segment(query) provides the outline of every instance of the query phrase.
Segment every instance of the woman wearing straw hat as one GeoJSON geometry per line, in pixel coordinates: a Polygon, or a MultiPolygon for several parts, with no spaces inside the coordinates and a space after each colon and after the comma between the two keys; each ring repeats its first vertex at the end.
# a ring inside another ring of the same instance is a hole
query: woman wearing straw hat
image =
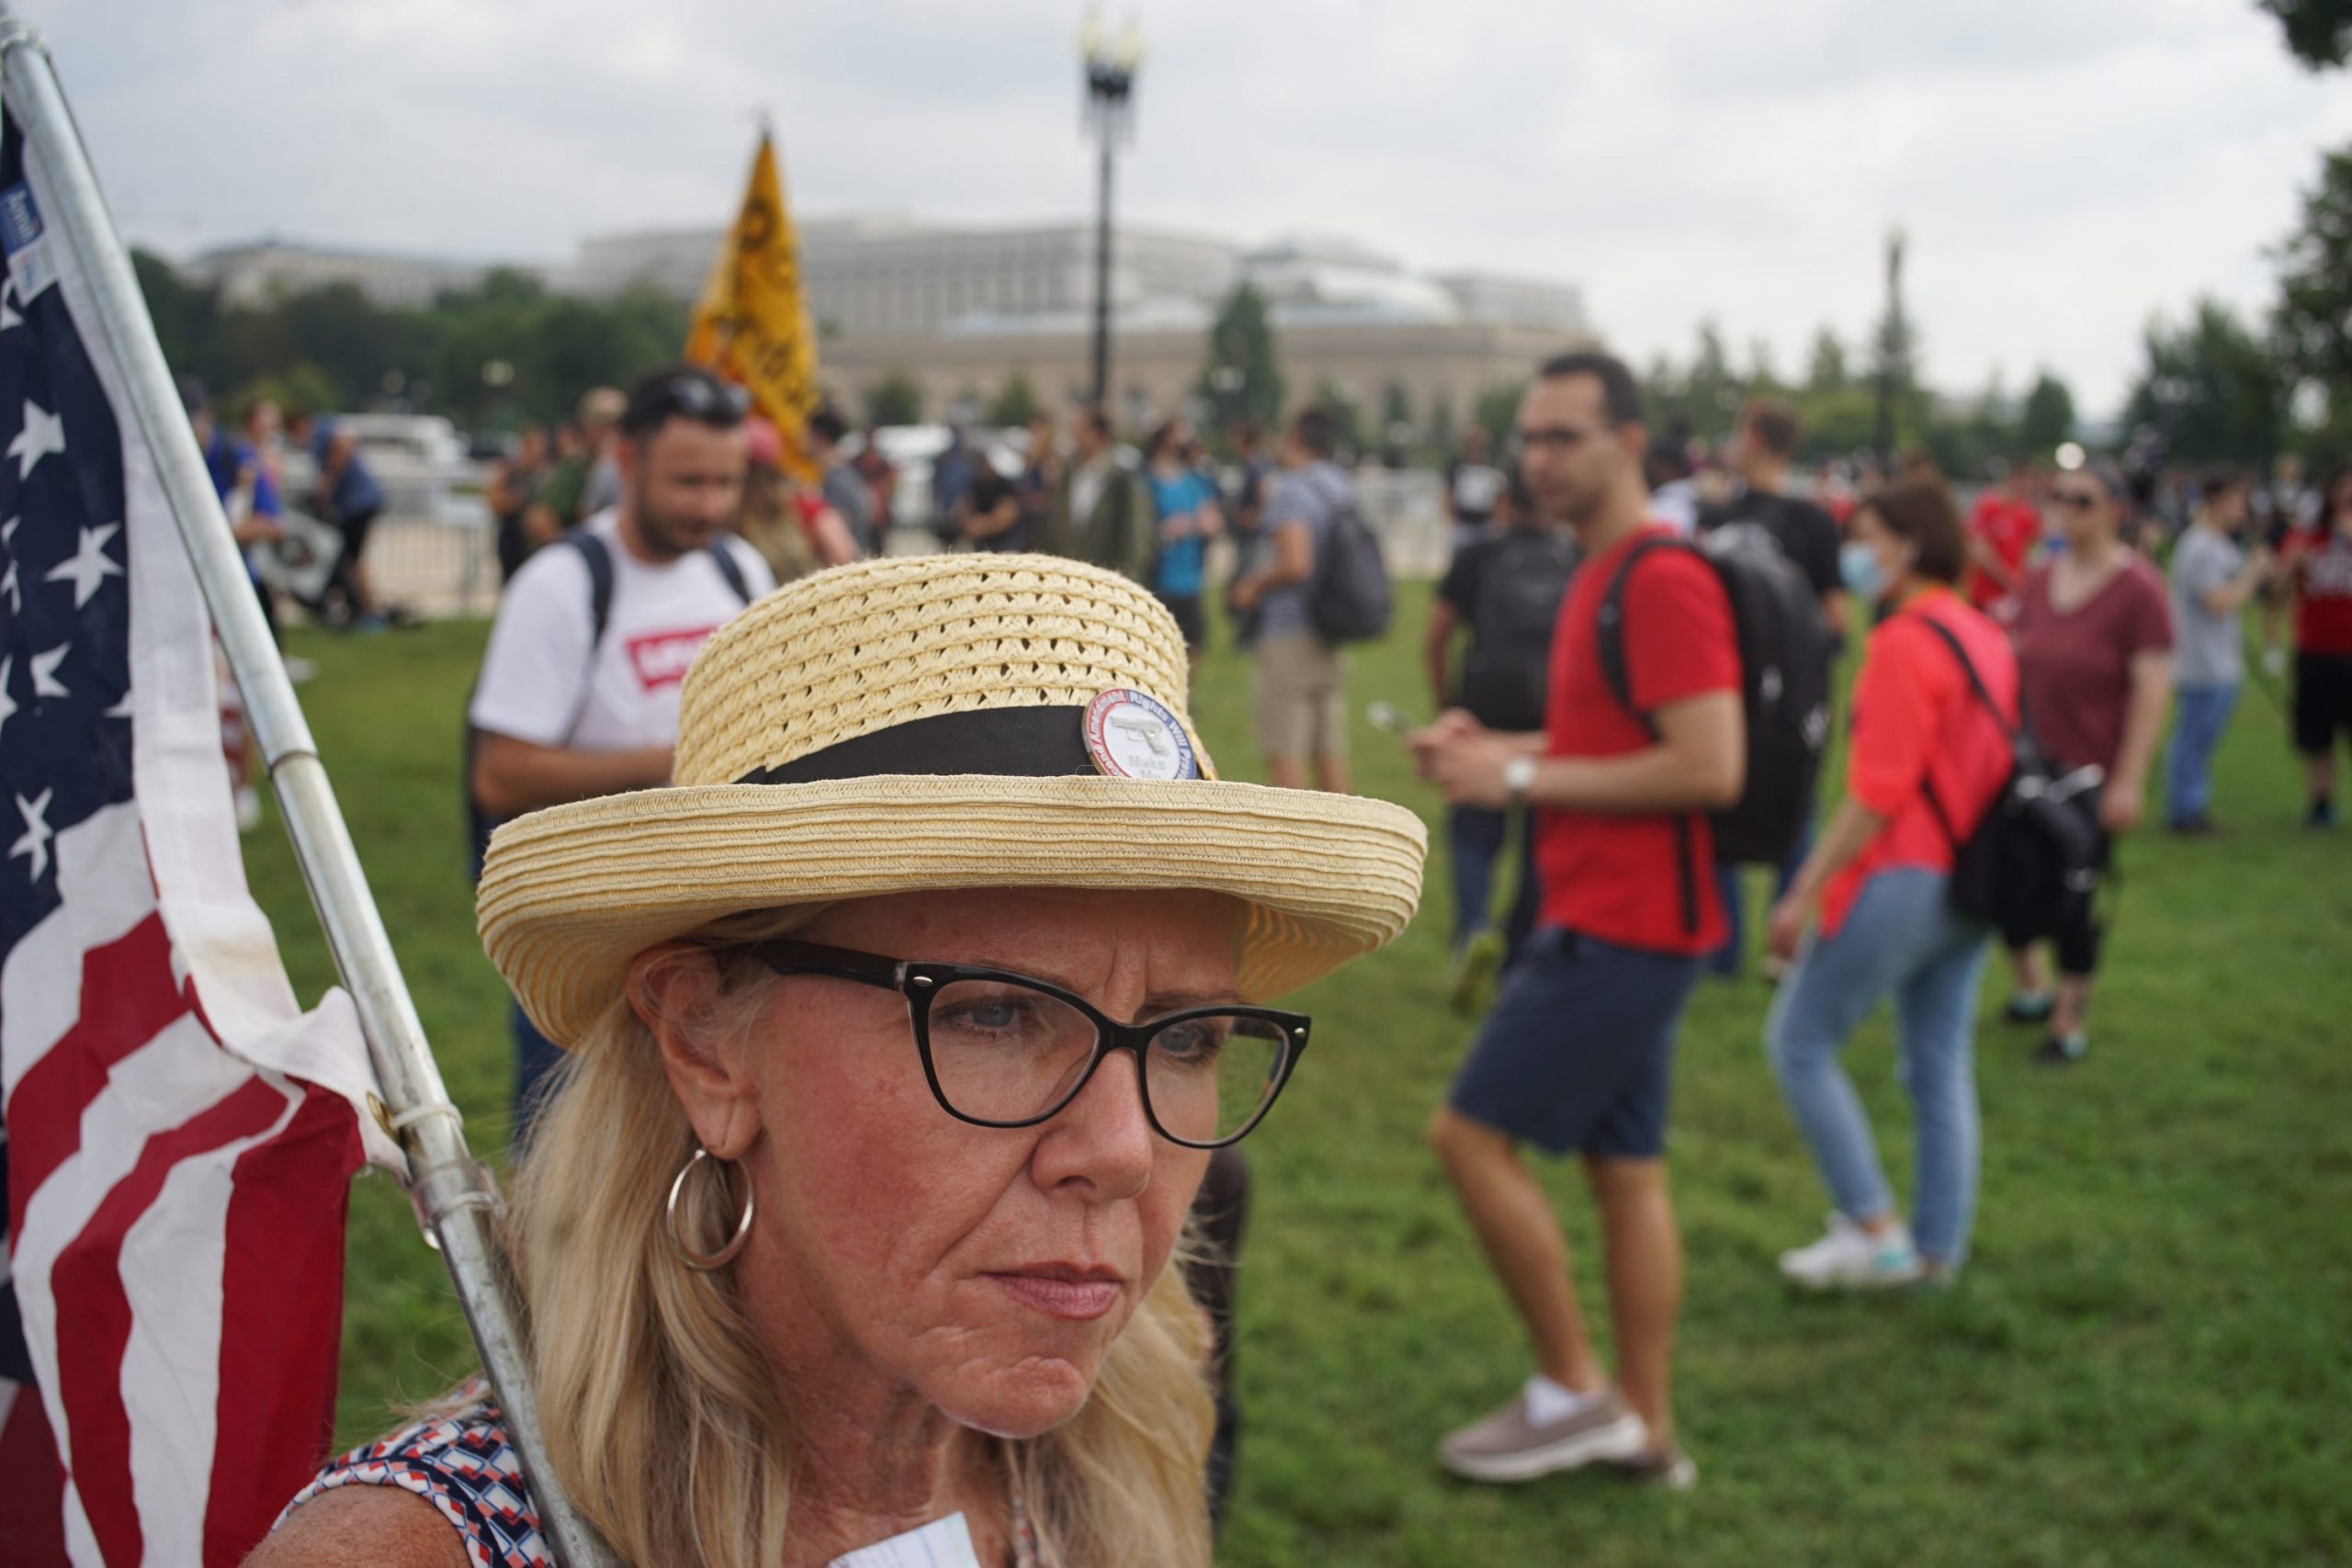
{"type": "MultiPolygon", "coordinates": [[[[685,681],[675,787],[546,809],[500,829],[481,886],[484,943],[525,1007],[571,1056],[513,1194],[509,1239],[529,1318],[536,1386],[558,1479],[624,1558],[643,1567],[860,1563],[879,1542],[944,1562],[1058,1565],[1205,1563],[1206,1328],[1170,1261],[1206,1159],[1255,1127],[1300,1060],[1311,1024],[1262,1001],[1385,942],[1411,916],[1425,842],[1419,819],[1387,804],[1220,782],[1184,715],[1185,647],[1166,610],[1118,575],[1050,557],[876,560],[805,579],[756,604],[710,639],[685,681]]],[[[495,1410],[468,1390],[441,1415],[336,1462],[300,1497],[254,1564],[340,1561],[444,1565],[542,1562],[535,1517],[495,1410]]]]}

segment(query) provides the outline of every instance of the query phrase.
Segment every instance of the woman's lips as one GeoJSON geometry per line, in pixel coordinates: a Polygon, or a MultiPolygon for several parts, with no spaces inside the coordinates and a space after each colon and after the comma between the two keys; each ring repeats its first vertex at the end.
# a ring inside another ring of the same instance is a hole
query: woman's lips
{"type": "Polygon", "coordinates": [[[1116,1277],[1057,1269],[997,1272],[987,1276],[1020,1303],[1050,1317],[1069,1321],[1092,1321],[1110,1312],[1123,1295],[1123,1284],[1116,1277]]]}

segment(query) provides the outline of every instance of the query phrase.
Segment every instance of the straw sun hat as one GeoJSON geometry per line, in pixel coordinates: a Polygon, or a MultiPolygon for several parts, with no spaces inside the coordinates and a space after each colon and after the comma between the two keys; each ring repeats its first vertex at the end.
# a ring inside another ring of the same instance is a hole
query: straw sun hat
{"type": "Polygon", "coordinates": [[[1397,805],[1220,780],[1184,713],[1188,670],[1182,634],[1164,606],[1120,575],[1052,556],[977,554],[877,560],[826,571],[766,596],[709,638],[684,680],[673,786],[571,803],[519,817],[494,834],[479,889],[478,919],[486,949],[535,1023],[559,1043],[574,1042],[621,993],[627,962],[640,950],[738,911],[918,890],[993,887],[1176,888],[1226,892],[1247,904],[1238,980],[1247,998],[1267,998],[1320,976],[1396,936],[1417,905],[1427,838],[1420,819],[1397,805]]]}

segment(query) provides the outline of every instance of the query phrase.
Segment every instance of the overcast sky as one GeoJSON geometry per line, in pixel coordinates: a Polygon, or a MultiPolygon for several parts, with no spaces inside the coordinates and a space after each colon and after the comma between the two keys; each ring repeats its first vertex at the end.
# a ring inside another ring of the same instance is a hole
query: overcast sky
{"type": "MultiPolygon", "coordinates": [[[[1912,234],[1907,291],[1935,385],[1973,391],[1998,369],[2013,392],[2046,363],[2097,412],[2120,399],[2146,318],[2209,290],[2250,307],[2269,299],[2267,248],[2291,225],[2323,147],[2352,140],[2352,76],[2303,73],[2252,0],[1148,0],[1136,141],[1119,173],[1124,215],[1251,242],[1305,230],[1360,238],[1419,266],[1487,268],[1580,283],[1596,325],[1621,353],[1687,356],[1698,320],[1714,316],[1743,363],[1757,339],[1794,376],[1819,324],[1859,338],[1877,310],[1882,236],[1899,220],[1912,234]]],[[[167,254],[264,234],[478,258],[562,262],[582,236],[640,226],[719,222],[731,211],[761,109],[779,129],[790,200],[803,213],[873,209],[975,221],[1083,217],[1092,209],[1091,162],[1080,135],[1076,0],[14,0],[45,33],[123,229],[167,254]]]]}

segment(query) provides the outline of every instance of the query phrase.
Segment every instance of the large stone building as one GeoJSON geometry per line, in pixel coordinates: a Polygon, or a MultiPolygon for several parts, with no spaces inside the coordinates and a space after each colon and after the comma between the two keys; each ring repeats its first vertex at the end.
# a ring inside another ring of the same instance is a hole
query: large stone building
{"type": "MultiPolygon", "coordinates": [[[[861,333],[926,334],[973,313],[1048,313],[1088,306],[1093,299],[1094,231],[1082,224],[1035,225],[979,229],[924,225],[892,217],[854,216],[811,220],[798,226],[801,273],[813,320],[827,337],[861,333]]],[[[650,288],[686,299],[701,291],[722,235],[707,230],[643,231],[591,239],[582,245],[579,262],[559,281],[578,292],[608,297],[632,288],[650,288]]],[[[1127,306],[1149,299],[1209,298],[1230,286],[1239,251],[1216,240],[1148,230],[1114,232],[1112,296],[1127,306]]]]}
{"type": "Polygon", "coordinates": [[[424,307],[444,291],[474,287],[489,269],[483,265],[431,258],[346,250],[266,240],[255,243],[216,248],[187,260],[179,269],[191,280],[216,288],[222,305],[242,309],[263,308],[277,298],[338,285],[352,285],[375,304],[390,309],[424,307]]]}
{"type": "MultiPolygon", "coordinates": [[[[1290,240],[1253,250],[1201,236],[1127,225],[1114,234],[1113,413],[1132,427],[1181,406],[1200,382],[1208,326],[1218,305],[1245,279],[1268,299],[1284,383],[1295,403],[1329,387],[1370,412],[1399,388],[1420,423],[1442,400],[1457,422],[1467,417],[1481,391],[1521,378],[1543,355],[1594,341],[1578,290],[1571,285],[1470,273],[1427,276],[1345,240],[1290,240]]],[[[928,417],[976,418],[1016,375],[1050,406],[1080,400],[1090,389],[1095,231],[1083,223],[964,229],[877,216],[806,220],[800,227],[801,267],[823,376],[835,399],[857,414],[878,382],[902,377],[918,387],[928,417]]],[[[702,288],[721,236],[716,230],[644,231],[590,240],[559,284],[595,296],[648,287],[689,299],[702,288]]]]}

